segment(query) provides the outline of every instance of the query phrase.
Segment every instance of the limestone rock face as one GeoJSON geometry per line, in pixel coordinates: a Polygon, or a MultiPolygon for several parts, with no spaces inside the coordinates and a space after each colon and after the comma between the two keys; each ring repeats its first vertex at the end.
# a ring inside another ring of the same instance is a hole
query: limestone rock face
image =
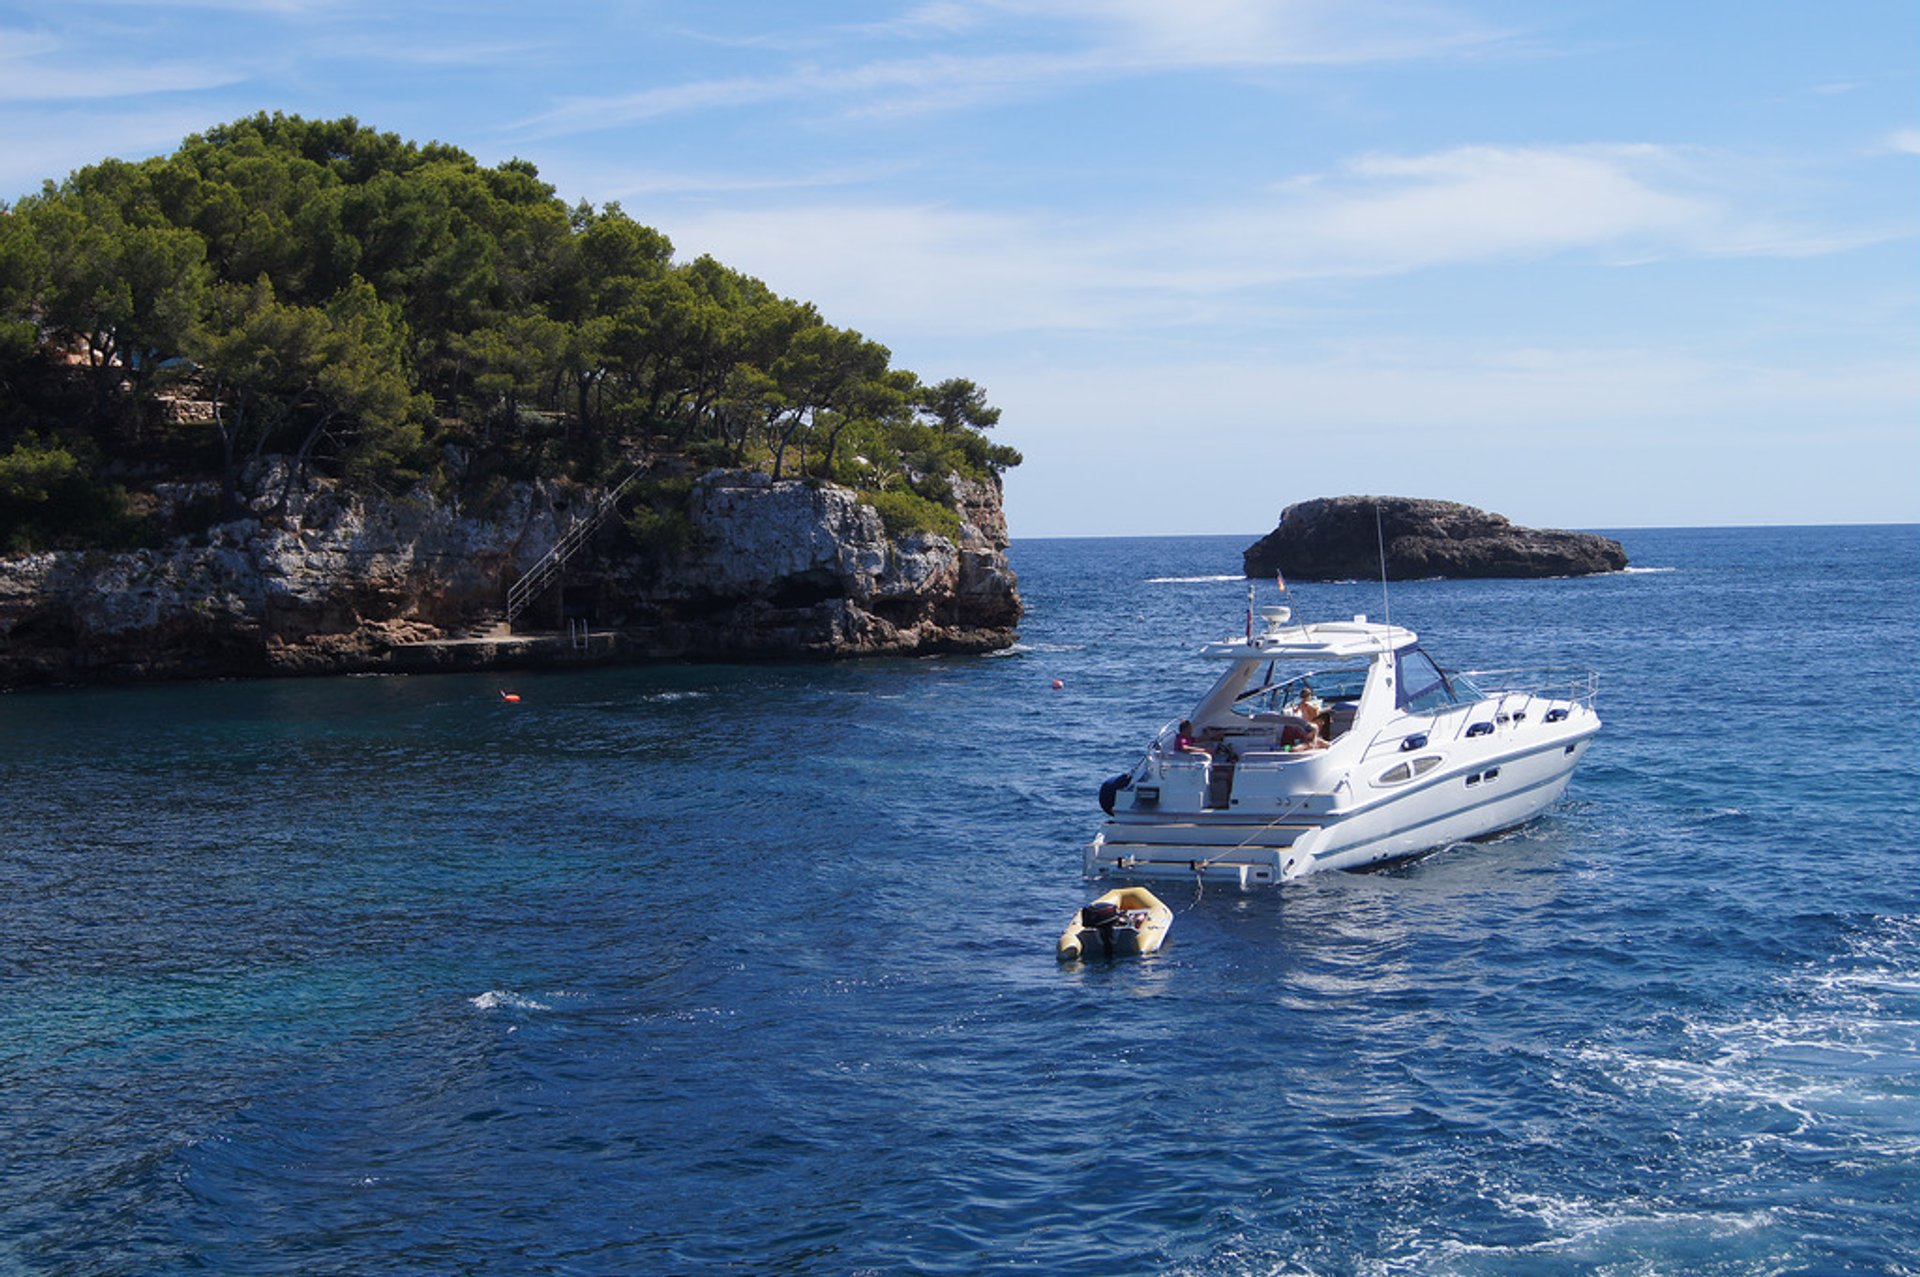
{"type": "Polygon", "coordinates": [[[1380,544],[1384,538],[1387,577],[1391,579],[1577,576],[1623,570],[1628,559],[1619,542],[1595,534],[1515,527],[1503,516],[1456,503],[1415,498],[1348,496],[1315,499],[1287,506],[1276,529],[1242,553],[1247,577],[1284,576],[1302,580],[1376,579],[1381,573],[1380,544]]]}
{"type": "Polygon", "coordinates": [[[963,497],[956,503],[963,520],[958,541],[923,533],[890,540],[878,513],[849,490],[797,480],[774,481],[760,472],[713,471],[696,481],[690,505],[694,546],[653,574],[615,572],[617,624],[651,629],[650,644],[661,655],[690,656],[904,654],[937,650],[988,651],[1010,644],[1022,610],[1016,581],[1005,559],[1005,525],[996,491],[981,485],[977,506],[963,497]]]}
{"type": "MultiPolygon", "coordinates": [[[[249,486],[260,494],[242,517],[162,548],[123,553],[59,552],[0,559],[0,686],[35,683],[485,666],[507,652],[523,663],[540,663],[536,645],[485,651],[445,643],[503,611],[505,591],[598,504],[600,494],[549,482],[515,484],[477,518],[419,491],[402,498],[345,494],[321,483],[280,503],[285,470],[268,470],[249,486]],[[432,660],[422,660],[420,644],[447,644],[432,660]]],[[[690,542],[663,556],[637,544],[620,519],[610,517],[516,628],[559,629],[571,618],[601,633],[600,653],[613,658],[815,656],[990,650],[1012,643],[1022,604],[1004,553],[1007,538],[996,485],[961,496],[962,536],[889,538],[877,513],[846,489],[717,470],[696,482],[688,508],[690,542]]],[[[207,495],[173,484],[158,500],[183,503],[207,495]]]]}

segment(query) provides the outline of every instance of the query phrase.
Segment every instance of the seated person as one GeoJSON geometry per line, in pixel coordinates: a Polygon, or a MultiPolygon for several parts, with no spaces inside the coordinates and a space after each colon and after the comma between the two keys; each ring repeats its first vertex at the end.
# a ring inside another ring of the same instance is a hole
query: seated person
{"type": "Polygon", "coordinates": [[[1182,720],[1178,727],[1174,745],[1175,752],[1197,754],[1211,759],[1213,753],[1196,739],[1192,723],[1188,720],[1182,720]]]}
{"type": "Polygon", "coordinates": [[[1308,724],[1310,731],[1301,747],[1307,749],[1322,749],[1327,747],[1330,737],[1330,723],[1331,715],[1326,705],[1315,698],[1309,685],[1302,684],[1300,701],[1291,712],[1308,724]]]}

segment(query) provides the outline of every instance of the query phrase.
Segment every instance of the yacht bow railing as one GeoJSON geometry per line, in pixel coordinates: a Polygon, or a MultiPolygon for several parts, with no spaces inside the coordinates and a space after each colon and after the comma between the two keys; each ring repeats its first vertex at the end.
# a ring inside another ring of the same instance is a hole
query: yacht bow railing
{"type": "Polygon", "coordinates": [[[1598,671],[1573,669],[1565,667],[1511,667],[1499,669],[1459,671],[1457,676],[1467,678],[1483,696],[1491,699],[1516,695],[1523,695],[1542,699],[1565,700],[1589,710],[1593,709],[1598,690],[1599,676],[1598,671]]]}

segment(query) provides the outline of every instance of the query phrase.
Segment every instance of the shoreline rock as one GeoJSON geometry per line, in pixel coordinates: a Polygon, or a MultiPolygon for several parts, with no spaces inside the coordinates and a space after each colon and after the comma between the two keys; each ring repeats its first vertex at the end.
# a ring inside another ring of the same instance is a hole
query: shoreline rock
{"type": "Polygon", "coordinates": [[[1397,580],[1428,578],[1531,578],[1589,575],[1623,570],[1629,561],[1619,542],[1592,533],[1517,527],[1500,515],[1453,502],[1403,497],[1345,496],[1310,500],[1287,506],[1276,529],[1243,552],[1243,570],[1250,579],[1279,573],[1298,580],[1376,579],[1381,574],[1381,541],[1384,537],[1387,578],[1397,580]]]}
{"type": "MultiPolygon", "coordinates": [[[[666,554],[639,544],[620,518],[608,518],[511,635],[471,636],[502,612],[506,583],[525,573],[598,501],[600,493],[545,481],[512,485],[487,518],[468,517],[420,489],[399,498],[342,492],[323,482],[292,498],[282,518],[262,496],[244,516],[163,548],[120,553],[63,551],[0,559],[0,686],[519,667],[662,660],[813,659],[995,650],[1012,644],[1022,611],[996,483],[955,482],[961,536],[888,536],[877,512],[847,489],[749,472],[713,471],[696,479],[688,506],[690,544],[666,554]],[[582,648],[562,636],[570,619],[585,625],[592,639],[582,648]]],[[[252,486],[277,498],[279,477],[270,472],[252,486]]]]}

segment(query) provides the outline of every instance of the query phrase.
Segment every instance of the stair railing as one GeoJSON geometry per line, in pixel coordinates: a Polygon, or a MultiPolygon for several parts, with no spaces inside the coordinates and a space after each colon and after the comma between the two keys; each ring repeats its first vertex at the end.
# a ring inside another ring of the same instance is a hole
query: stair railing
{"type": "Polygon", "coordinates": [[[587,542],[593,533],[614,510],[619,499],[646,471],[643,465],[637,468],[599,500],[594,509],[571,525],[552,549],[509,588],[507,594],[505,620],[509,624],[547,589],[559,575],[564,566],[587,542]]]}

